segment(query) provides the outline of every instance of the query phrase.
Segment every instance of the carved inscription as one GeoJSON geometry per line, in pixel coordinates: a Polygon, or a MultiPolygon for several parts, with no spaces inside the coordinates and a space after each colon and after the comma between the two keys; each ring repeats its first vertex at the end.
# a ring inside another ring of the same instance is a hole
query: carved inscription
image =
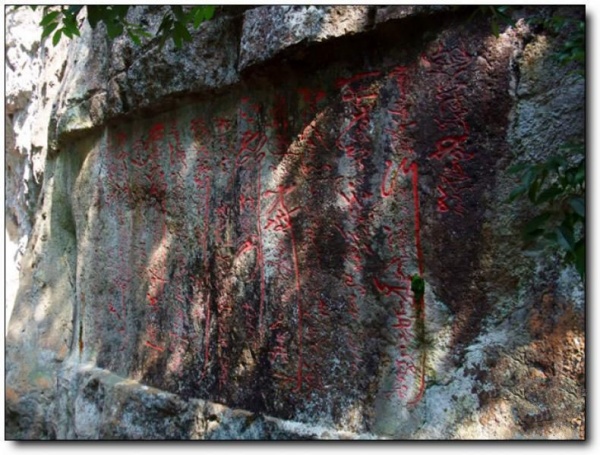
{"type": "Polygon", "coordinates": [[[473,159],[474,153],[468,145],[470,126],[467,120],[468,111],[465,105],[465,100],[468,95],[468,82],[469,74],[468,70],[472,61],[471,56],[461,47],[446,48],[443,43],[439,43],[438,47],[431,55],[424,57],[428,70],[436,86],[437,115],[435,120],[439,133],[429,157],[443,164],[440,181],[436,188],[438,193],[437,198],[437,209],[441,212],[450,212],[461,216],[465,216],[464,193],[471,188],[471,179],[464,170],[463,166],[465,162],[473,159]]]}
{"type": "Polygon", "coordinates": [[[414,276],[426,277],[421,232],[421,205],[423,198],[444,215],[468,216],[464,199],[472,184],[464,164],[476,158],[471,143],[468,104],[471,57],[462,47],[441,43],[415,63],[347,74],[322,87],[299,86],[254,98],[248,95],[205,111],[196,105],[109,133],[101,154],[101,190],[96,198],[106,230],[95,235],[112,248],[106,254],[108,291],[98,290],[97,302],[106,314],[94,327],[100,350],[121,352],[122,363],[146,382],[175,392],[250,406],[285,415],[305,406],[322,406],[341,389],[360,396],[374,390],[404,407],[417,404],[425,392],[427,359],[421,346],[427,322],[425,297],[415,298],[410,284],[414,276]],[[422,99],[416,91],[422,74],[427,74],[434,88],[429,100],[429,119],[418,113],[422,99]],[[420,171],[434,181],[431,191],[420,188],[420,171]],[[423,130],[436,132],[428,139],[419,136],[423,130]],[[138,323],[139,338],[128,335],[138,323]],[[266,396],[258,399],[257,385],[266,396]]]}

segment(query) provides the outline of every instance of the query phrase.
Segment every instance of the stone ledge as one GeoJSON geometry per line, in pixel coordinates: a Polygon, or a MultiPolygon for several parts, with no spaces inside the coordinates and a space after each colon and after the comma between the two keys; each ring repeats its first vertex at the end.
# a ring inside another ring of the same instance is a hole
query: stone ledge
{"type": "Polygon", "coordinates": [[[378,25],[391,20],[395,20],[404,19],[411,16],[424,15],[428,15],[451,10],[454,7],[450,5],[394,5],[392,6],[386,6],[378,7],[375,17],[375,24],[378,25]]]}
{"type": "MultiPolygon", "coordinates": [[[[179,96],[216,90],[237,83],[239,79],[236,67],[239,44],[237,18],[230,16],[225,16],[203,23],[192,35],[194,40],[178,50],[170,41],[161,50],[157,43],[152,41],[140,47],[134,46],[128,37],[123,36],[108,44],[100,27],[93,31],[87,23],[82,29],[81,36],[70,43],[70,53],[73,57],[66,60],[66,79],[57,98],[50,122],[49,141],[53,148],[57,148],[64,140],[76,134],[101,126],[111,119],[145,109],[150,109],[179,96]],[[102,99],[93,99],[99,91],[105,93],[102,99]]],[[[138,9],[133,9],[131,15],[139,15],[138,9]]],[[[155,15],[151,19],[156,22],[159,17],[155,15]]]]}
{"type": "Polygon", "coordinates": [[[267,61],[287,48],[302,42],[321,42],[333,38],[365,31],[369,28],[369,12],[371,7],[365,5],[357,6],[301,6],[266,6],[253,9],[245,12],[241,41],[239,69],[241,71],[253,65],[267,61]]]}
{"type": "MultiPolygon", "coordinates": [[[[442,12],[451,8],[444,6],[310,6],[265,6],[246,9],[241,16],[227,14],[202,24],[192,35],[194,40],[177,50],[170,41],[161,50],[155,39],[137,48],[127,36],[119,37],[111,43],[106,40],[102,29],[92,30],[87,24],[83,27],[81,36],[70,43],[70,54],[75,57],[67,59],[66,78],[57,100],[50,124],[49,141],[53,148],[75,134],[101,126],[112,119],[141,110],[158,111],[157,106],[164,105],[166,110],[177,98],[220,90],[240,82],[240,72],[268,61],[300,44],[314,44],[369,31],[386,22],[412,16],[442,12]],[[102,100],[92,99],[97,92],[106,92],[102,100]],[[88,107],[95,112],[85,112],[88,107]]],[[[154,10],[147,17],[152,31],[157,29],[161,16],[154,10]]],[[[133,8],[130,13],[132,22],[141,15],[141,8],[133,8]]]]}
{"type": "Polygon", "coordinates": [[[120,376],[90,364],[71,364],[62,371],[59,378],[57,421],[73,420],[65,425],[58,425],[59,428],[70,428],[69,434],[57,434],[57,439],[93,439],[116,440],[132,439],[157,440],[161,439],[252,440],[368,439],[377,439],[373,434],[357,434],[328,427],[287,420],[233,408],[217,403],[200,399],[186,400],[179,396],[120,376]]]}

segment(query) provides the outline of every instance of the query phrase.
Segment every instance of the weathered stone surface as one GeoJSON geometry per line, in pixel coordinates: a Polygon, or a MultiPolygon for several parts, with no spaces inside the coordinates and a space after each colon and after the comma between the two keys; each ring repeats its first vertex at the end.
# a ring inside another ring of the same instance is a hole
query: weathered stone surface
{"type": "Polygon", "coordinates": [[[67,67],[53,125],[59,152],[48,159],[32,236],[23,261],[24,278],[7,336],[7,433],[11,438],[110,439],[582,438],[585,400],[583,290],[574,273],[553,258],[526,258],[520,250],[519,228],[529,214],[525,206],[504,203],[516,183],[504,171],[515,161],[543,156],[553,146],[583,133],[583,81],[569,77],[539,45],[545,40],[521,22],[495,39],[486,25],[453,12],[450,21],[432,21],[428,35],[390,26],[419,15],[419,25],[427,24],[427,15],[414,10],[355,7],[261,7],[245,11],[243,20],[224,16],[206,24],[188,50],[132,49],[126,41],[102,42],[87,29],[67,67]],[[277,58],[302,42],[312,42],[302,65],[277,58]],[[211,39],[224,48],[186,67],[187,57],[201,56],[211,39]],[[413,275],[425,277],[425,295],[419,299],[410,287],[413,275]],[[259,40],[260,30],[272,30],[259,40]]]}
{"type": "MultiPolygon", "coordinates": [[[[134,45],[127,35],[110,42],[102,25],[93,31],[86,22],[82,30],[82,37],[72,40],[70,50],[76,57],[69,60],[66,70],[64,87],[57,100],[50,133],[50,141],[53,149],[58,149],[73,138],[102,125],[110,120],[128,113],[175,103],[184,96],[224,88],[239,81],[236,66],[238,54],[237,24],[241,19],[225,14],[219,18],[200,25],[199,29],[192,33],[193,42],[177,50],[170,40],[161,50],[156,38],[139,47],[134,45]]],[[[165,8],[147,7],[131,10],[127,19],[133,22],[144,20],[152,34],[157,30],[165,8]]]]}
{"type": "Polygon", "coordinates": [[[447,11],[452,9],[452,6],[444,5],[394,5],[390,6],[382,6],[377,8],[375,19],[376,25],[390,20],[403,19],[414,15],[433,14],[439,12],[447,11]]]}
{"type": "Polygon", "coordinates": [[[5,69],[5,155],[6,177],[5,181],[6,257],[6,282],[7,288],[6,303],[7,325],[19,285],[19,273],[21,258],[31,233],[34,215],[43,177],[47,147],[48,126],[52,104],[61,85],[63,64],[66,58],[66,46],[62,45],[55,48],[45,42],[41,43],[39,30],[37,24],[41,17],[41,11],[35,13],[24,8],[12,12],[6,16],[5,69]]]}
{"type": "Polygon", "coordinates": [[[238,52],[237,19],[227,16],[203,24],[193,36],[193,42],[179,49],[174,48],[172,43],[167,44],[162,52],[156,46],[134,61],[127,71],[127,88],[125,92],[128,105],[134,107],[148,107],[156,104],[164,97],[224,88],[239,81],[236,66],[238,52]]]}
{"type": "Polygon", "coordinates": [[[58,380],[59,386],[65,392],[54,405],[57,418],[52,424],[52,430],[57,439],[103,439],[108,440],[131,439],[168,439],[172,440],[189,439],[228,440],[236,439],[249,440],[271,439],[286,440],[327,439],[374,439],[374,434],[359,434],[318,426],[283,420],[221,405],[216,403],[197,399],[183,400],[177,395],[153,388],[89,365],[73,365],[65,366],[58,380]]]}
{"type": "Polygon", "coordinates": [[[298,5],[296,6],[266,6],[255,8],[245,12],[241,44],[239,69],[243,70],[252,65],[267,61],[287,48],[302,43],[318,42],[345,35],[366,31],[370,24],[369,12],[372,7],[366,6],[320,6],[314,5],[306,6],[298,5]]]}

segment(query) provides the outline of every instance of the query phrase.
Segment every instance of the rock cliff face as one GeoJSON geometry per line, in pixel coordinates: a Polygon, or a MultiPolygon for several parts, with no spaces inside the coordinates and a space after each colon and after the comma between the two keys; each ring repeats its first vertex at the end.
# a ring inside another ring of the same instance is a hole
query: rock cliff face
{"type": "MultiPolygon", "coordinates": [[[[519,229],[530,214],[526,205],[504,203],[516,183],[504,171],[517,161],[542,156],[558,144],[582,135],[584,120],[584,81],[556,64],[551,55],[559,39],[534,30],[522,19],[495,38],[485,17],[468,20],[472,11],[445,7],[336,7],[271,6],[224,9],[195,33],[193,43],[178,49],[150,42],[138,48],[125,38],[108,41],[103,30],[86,28],[67,48],[50,51],[47,43],[20,44],[22,24],[39,22],[22,11],[8,14],[8,125],[10,162],[9,208],[22,235],[29,235],[21,266],[20,285],[7,334],[7,434],[8,438],[111,439],[500,438],[584,438],[584,293],[577,274],[552,257],[528,258],[520,250],[519,229]],[[33,62],[35,101],[18,83],[17,62],[24,54],[33,62]],[[41,187],[25,200],[20,189],[28,165],[41,187]],[[37,124],[42,135],[31,141],[21,125],[37,124]],[[425,279],[424,295],[414,292],[414,276],[425,279]]],[[[527,15],[583,15],[581,8],[514,11],[515,20],[527,15]]],[[[155,28],[162,11],[151,7],[131,10],[155,28]]]]}

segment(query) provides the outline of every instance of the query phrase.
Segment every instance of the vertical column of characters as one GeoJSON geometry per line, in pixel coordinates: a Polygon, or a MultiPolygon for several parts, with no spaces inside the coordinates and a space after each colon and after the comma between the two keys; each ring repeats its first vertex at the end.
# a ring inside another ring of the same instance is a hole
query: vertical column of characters
{"type": "Polygon", "coordinates": [[[252,271],[249,279],[251,287],[258,262],[250,260],[249,253],[260,249],[256,227],[257,206],[256,189],[257,169],[264,155],[262,151],[266,138],[260,128],[261,105],[253,102],[247,97],[243,97],[237,113],[237,136],[238,140],[233,157],[221,162],[223,170],[228,171],[226,188],[224,192],[227,201],[217,208],[217,229],[221,229],[228,234],[215,258],[217,271],[230,271],[220,280],[222,284],[217,301],[217,328],[218,380],[221,391],[228,383],[232,357],[241,347],[232,341],[233,329],[239,316],[243,311],[245,319],[251,319],[245,325],[247,341],[255,336],[259,310],[253,301],[245,300],[238,308],[235,296],[241,293],[246,299],[248,292],[245,285],[229,272],[239,266],[244,262],[252,263],[249,267],[252,271]],[[235,229],[234,218],[238,223],[239,230],[235,229]]]}
{"type": "Polygon", "coordinates": [[[240,141],[235,159],[236,170],[240,184],[236,209],[240,232],[235,248],[235,263],[245,264],[240,270],[249,270],[249,274],[246,278],[248,286],[254,289],[254,284],[258,282],[258,292],[247,288],[243,293],[245,300],[242,304],[246,340],[249,345],[256,347],[264,339],[265,329],[265,323],[264,319],[266,294],[261,217],[262,179],[262,168],[266,153],[267,137],[257,115],[262,110],[259,105],[250,103],[248,99],[244,99],[241,104],[239,114],[240,141]]]}
{"type": "Polygon", "coordinates": [[[193,279],[193,302],[192,313],[195,332],[200,336],[199,345],[202,352],[202,378],[206,377],[209,370],[211,355],[210,343],[211,323],[211,301],[214,297],[210,280],[210,267],[209,234],[213,231],[211,201],[213,196],[212,187],[215,174],[215,161],[211,149],[211,133],[203,118],[193,118],[190,123],[193,143],[192,148],[196,156],[193,172],[194,190],[194,199],[197,216],[194,220],[198,223],[194,226],[195,242],[198,248],[201,264],[199,273],[193,279]]]}
{"type": "Polygon", "coordinates": [[[304,365],[303,350],[303,321],[304,317],[303,298],[301,287],[301,268],[299,260],[298,244],[293,224],[294,217],[302,209],[291,201],[291,195],[296,189],[296,185],[279,184],[274,190],[268,190],[263,193],[267,207],[264,212],[266,223],[263,227],[264,232],[269,238],[268,243],[275,247],[268,253],[275,260],[267,260],[266,266],[272,269],[276,279],[282,284],[287,284],[291,278],[291,286],[285,286],[285,291],[280,297],[282,307],[291,309],[296,323],[295,338],[297,358],[294,377],[283,373],[275,375],[285,383],[294,384],[294,391],[298,392],[302,390],[304,365]]]}
{"type": "Polygon", "coordinates": [[[211,252],[214,256],[214,261],[211,261],[209,272],[211,276],[211,285],[216,288],[210,292],[215,292],[215,296],[210,298],[216,302],[216,308],[212,307],[211,312],[216,309],[216,313],[211,316],[216,330],[216,361],[218,369],[218,379],[219,389],[223,390],[228,383],[231,360],[231,351],[232,345],[230,341],[234,324],[234,298],[235,294],[234,283],[236,277],[231,273],[233,265],[233,235],[231,231],[231,226],[233,217],[232,202],[228,200],[221,200],[216,211],[216,229],[226,233],[222,245],[215,241],[214,248],[211,252]]]}
{"type": "MultiPolygon", "coordinates": [[[[265,158],[264,170],[269,170],[270,178],[265,186],[261,184],[261,234],[263,241],[263,255],[265,275],[270,278],[271,288],[277,295],[278,303],[267,311],[271,317],[269,327],[269,357],[276,380],[281,390],[290,390],[297,394],[308,392],[314,385],[314,378],[312,361],[306,350],[307,320],[309,313],[303,282],[307,277],[306,262],[302,260],[299,241],[299,236],[306,225],[304,207],[300,204],[307,184],[305,176],[297,173],[297,169],[302,167],[303,153],[298,144],[292,144],[289,132],[289,119],[285,98],[280,95],[275,97],[275,102],[270,116],[273,120],[269,126],[274,142],[265,158]]],[[[304,111],[302,118],[312,115],[304,111]]],[[[312,96],[307,92],[306,97],[312,96]]]]}
{"type": "Polygon", "coordinates": [[[162,232],[162,238],[165,238],[166,230],[165,215],[166,217],[166,205],[168,190],[168,185],[165,171],[163,166],[165,141],[165,127],[163,123],[157,123],[151,127],[148,136],[148,142],[150,149],[150,158],[145,176],[150,185],[149,194],[159,211],[161,221],[160,226],[162,232]]]}
{"type": "Polygon", "coordinates": [[[196,157],[193,170],[194,192],[194,198],[197,215],[194,219],[198,221],[194,228],[195,241],[199,248],[205,272],[207,271],[209,255],[208,252],[208,244],[211,220],[211,197],[212,183],[214,171],[213,157],[211,155],[209,137],[210,139],[210,133],[205,121],[200,118],[191,119],[190,128],[192,132],[193,142],[192,148],[196,157]]]}
{"type": "Polygon", "coordinates": [[[166,337],[162,332],[164,324],[164,319],[166,295],[166,288],[168,281],[168,267],[169,247],[160,240],[156,242],[156,236],[152,238],[153,251],[151,257],[151,261],[146,271],[146,281],[148,284],[146,295],[146,300],[149,310],[147,314],[146,334],[144,345],[151,350],[160,353],[165,351],[164,341],[166,337]]]}
{"type": "Polygon", "coordinates": [[[156,123],[150,127],[149,131],[142,140],[145,154],[148,158],[143,166],[142,179],[142,187],[145,191],[140,197],[144,198],[145,215],[150,233],[150,254],[148,266],[146,270],[146,281],[148,285],[146,296],[146,301],[149,308],[144,345],[148,348],[148,353],[163,353],[165,349],[165,339],[164,326],[166,311],[165,303],[166,297],[166,286],[168,282],[168,268],[170,241],[166,223],[166,206],[167,184],[165,172],[163,168],[165,131],[164,123],[156,123]]]}
{"type": "Polygon", "coordinates": [[[185,176],[188,171],[187,156],[185,148],[182,143],[181,134],[179,130],[177,119],[174,118],[165,129],[165,138],[168,151],[168,173],[167,178],[169,190],[166,194],[168,214],[174,221],[174,225],[178,227],[176,232],[178,240],[186,242],[187,229],[183,228],[183,218],[186,211],[186,207],[185,203],[186,199],[185,176]]]}
{"type": "Polygon", "coordinates": [[[324,115],[321,111],[324,107],[326,94],[323,90],[317,90],[306,88],[301,88],[297,90],[301,98],[303,108],[301,116],[303,120],[303,124],[302,129],[297,141],[297,148],[301,150],[301,155],[300,170],[304,181],[306,181],[311,197],[319,197],[320,190],[324,180],[329,180],[334,178],[333,174],[334,168],[330,162],[330,157],[326,152],[329,147],[326,142],[326,133],[321,130],[325,120],[324,115]]]}
{"type": "Polygon", "coordinates": [[[104,202],[106,207],[110,209],[114,209],[120,205],[127,203],[132,196],[131,188],[129,188],[127,162],[128,156],[124,145],[127,140],[125,133],[116,133],[114,137],[109,139],[109,143],[103,160],[104,166],[104,189],[103,194],[105,198],[104,202]]]}
{"type": "Polygon", "coordinates": [[[349,78],[337,79],[336,86],[340,89],[343,113],[345,120],[336,140],[336,147],[343,153],[338,162],[338,167],[334,187],[337,193],[338,208],[346,215],[335,227],[345,241],[344,271],[342,277],[345,293],[345,312],[348,319],[344,325],[347,329],[346,340],[353,340],[348,343],[348,355],[351,371],[358,371],[361,361],[361,353],[355,340],[360,339],[360,335],[356,330],[361,327],[359,322],[361,310],[369,289],[365,280],[365,263],[375,255],[371,242],[370,227],[370,215],[374,207],[375,199],[368,180],[368,167],[372,165],[372,157],[374,146],[372,134],[373,126],[371,115],[378,102],[379,96],[379,71],[356,74],[349,78]]]}
{"type": "Polygon", "coordinates": [[[440,180],[436,188],[438,193],[437,204],[437,211],[444,213],[451,213],[463,216],[465,212],[463,194],[471,188],[471,179],[463,168],[464,162],[474,158],[474,152],[466,150],[470,132],[470,127],[467,121],[468,109],[464,103],[468,93],[469,75],[469,69],[472,63],[473,59],[462,46],[445,47],[443,43],[439,43],[436,50],[429,55],[424,56],[422,61],[436,88],[435,98],[438,105],[438,114],[435,119],[439,134],[434,146],[435,150],[429,154],[430,158],[440,162],[443,166],[440,176],[440,180]]]}
{"type": "Polygon", "coordinates": [[[128,205],[119,204],[117,207],[118,233],[119,245],[115,255],[110,255],[117,261],[114,265],[115,277],[114,282],[118,290],[119,297],[117,309],[114,307],[110,308],[112,313],[119,319],[119,327],[118,332],[122,337],[122,344],[118,349],[123,352],[128,347],[127,330],[127,303],[130,298],[131,292],[131,285],[133,277],[130,261],[132,254],[132,249],[133,241],[132,236],[133,232],[132,219],[130,215],[134,197],[131,190],[129,169],[130,157],[127,147],[126,137],[122,135],[117,135],[115,144],[117,153],[116,157],[123,168],[124,187],[128,198],[128,205]]]}
{"type": "Polygon", "coordinates": [[[131,204],[133,196],[129,182],[127,140],[125,133],[108,134],[108,144],[103,157],[104,175],[104,205],[107,215],[106,222],[112,227],[111,231],[117,235],[108,236],[103,242],[107,247],[106,256],[104,257],[107,288],[98,291],[98,301],[101,296],[106,296],[107,302],[99,302],[106,305],[107,317],[95,317],[95,321],[102,321],[102,326],[96,325],[96,335],[101,342],[103,351],[113,351],[120,352],[124,350],[126,343],[127,302],[130,292],[131,274],[127,264],[131,246],[131,227],[129,223],[130,219],[126,215],[127,209],[131,204]],[[102,333],[119,333],[119,337],[106,338],[102,333]]]}
{"type": "Polygon", "coordinates": [[[325,383],[337,381],[332,376],[332,363],[336,361],[325,347],[337,345],[339,333],[332,333],[331,327],[337,323],[346,328],[347,324],[340,321],[331,295],[332,279],[323,263],[323,255],[333,255],[341,253],[327,250],[323,251],[323,247],[334,233],[323,213],[329,210],[325,205],[336,175],[331,160],[336,154],[331,151],[331,144],[327,136],[327,121],[325,117],[326,95],[323,90],[302,87],[297,91],[300,99],[302,126],[301,132],[290,150],[297,154],[299,172],[298,181],[302,186],[300,193],[305,201],[302,212],[302,256],[300,260],[304,267],[303,280],[311,285],[303,288],[303,316],[302,320],[303,332],[303,358],[307,360],[303,364],[303,379],[307,386],[304,391],[311,394],[316,390],[323,390],[325,383]]]}
{"type": "MultiPolygon", "coordinates": [[[[147,176],[150,165],[150,161],[153,157],[145,132],[134,135],[130,143],[130,154],[129,163],[130,177],[133,193],[134,202],[132,218],[132,227],[137,233],[132,240],[132,254],[130,266],[134,276],[134,299],[136,303],[140,300],[147,304],[149,291],[148,278],[148,268],[150,264],[154,234],[149,227],[154,225],[154,220],[150,220],[152,215],[149,209],[150,200],[147,196],[149,187],[147,176]]],[[[153,346],[158,346],[156,328],[146,326],[143,339],[144,345],[143,356],[148,348],[147,341],[153,346]]],[[[147,325],[149,317],[145,316],[147,325]]],[[[138,309],[140,305],[136,305],[138,309]]]]}
{"type": "Polygon", "coordinates": [[[170,315],[169,319],[171,323],[167,334],[169,358],[167,364],[167,372],[181,378],[186,372],[186,360],[191,362],[191,351],[198,345],[200,338],[191,329],[191,324],[188,310],[191,304],[188,293],[188,278],[187,261],[183,243],[177,239],[171,246],[171,256],[175,269],[170,280],[168,291],[170,307],[170,315]]]}
{"type": "Polygon", "coordinates": [[[288,154],[291,141],[290,119],[287,98],[281,94],[276,94],[273,106],[268,118],[272,119],[270,123],[267,127],[271,129],[269,136],[270,140],[269,155],[280,160],[288,154]]]}
{"type": "MultiPolygon", "coordinates": [[[[268,139],[257,170],[256,203],[256,230],[258,241],[257,255],[260,278],[259,329],[259,340],[268,347],[267,358],[270,363],[276,390],[290,391],[297,387],[298,369],[299,365],[295,358],[300,349],[293,349],[298,335],[296,320],[298,310],[297,291],[299,283],[296,279],[295,264],[299,266],[298,262],[293,260],[292,243],[296,249],[295,241],[290,241],[291,217],[299,211],[294,207],[290,208],[284,194],[282,207],[279,192],[290,194],[296,187],[288,173],[287,164],[292,157],[290,153],[290,122],[286,97],[275,93],[273,105],[266,114],[265,134],[268,139]]],[[[241,117],[240,122],[251,120],[248,114],[241,117]]]]}
{"type": "Polygon", "coordinates": [[[394,362],[394,385],[390,393],[404,404],[408,404],[413,397],[413,390],[418,387],[417,382],[425,379],[418,372],[419,363],[416,359],[413,343],[419,310],[412,298],[411,283],[411,276],[416,273],[423,274],[422,255],[420,244],[420,219],[418,195],[418,171],[414,146],[413,133],[417,126],[411,111],[412,106],[408,92],[409,82],[409,68],[401,66],[391,70],[387,78],[393,85],[394,100],[387,110],[388,126],[385,131],[392,153],[384,162],[384,169],[380,189],[381,200],[385,207],[394,207],[389,211],[391,216],[382,227],[389,255],[383,260],[384,267],[380,277],[374,277],[373,285],[383,302],[391,307],[394,315],[392,328],[397,339],[397,350],[394,362]]]}
{"type": "Polygon", "coordinates": [[[191,348],[196,346],[199,340],[199,336],[191,330],[191,324],[189,318],[191,311],[190,306],[188,260],[189,243],[194,241],[188,233],[188,208],[186,204],[188,192],[185,183],[188,172],[188,159],[187,154],[177,118],[173,118],[164,128],[163,132],[165,145],[162,159],[166,162],[165,168],[166,172],[165,179],[169,189],[165,198],[165,213],[169,242],[169,281],[165,287],[164,330],[165,345],[168,352],[167,370],[170,374],[180,377],[185,373],[186,360],[191,362],[191,348]]]}

